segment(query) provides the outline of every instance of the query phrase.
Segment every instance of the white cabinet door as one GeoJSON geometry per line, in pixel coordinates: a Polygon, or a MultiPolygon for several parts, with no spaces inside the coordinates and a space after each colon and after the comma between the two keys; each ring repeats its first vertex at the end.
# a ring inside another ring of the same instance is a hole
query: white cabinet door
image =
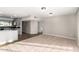
{"type": "Polygon", "coordinates": [[[16,40],[18,40],[18,30],[4,30],[0,31],[0,45],[10,42],[12,42],[16,40]]]}

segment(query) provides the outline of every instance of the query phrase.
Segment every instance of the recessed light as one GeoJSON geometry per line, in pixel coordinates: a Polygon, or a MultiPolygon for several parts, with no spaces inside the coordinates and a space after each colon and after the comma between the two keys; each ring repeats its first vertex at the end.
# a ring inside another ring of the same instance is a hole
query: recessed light
{"type": "Polygon", "coordinates": [[[50,13],[48,14],[52,14],[54,13],[50,13]]]}
{"type": "Polygon", "coordinates": [[[41,7],[41,10],[46,10],[46,7],[41,7]]]}

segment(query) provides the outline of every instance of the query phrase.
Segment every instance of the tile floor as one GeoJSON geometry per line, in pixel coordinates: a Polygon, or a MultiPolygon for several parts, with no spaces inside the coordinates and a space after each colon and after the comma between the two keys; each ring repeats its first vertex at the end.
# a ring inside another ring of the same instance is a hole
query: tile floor
{"type": "Polygon", "coordinates": [[[79,49],[76,43],[76,40],[69,39],[60,37],[53,36],[45,35],[40,35],[30,38],[17,42],[16,42],[12,44],[6,45],[0,48],[1,51],[6,50],[4,51],[8,51],[15,52],[13,51],[18,52],[78,52],[79,50],[79,49]]]}

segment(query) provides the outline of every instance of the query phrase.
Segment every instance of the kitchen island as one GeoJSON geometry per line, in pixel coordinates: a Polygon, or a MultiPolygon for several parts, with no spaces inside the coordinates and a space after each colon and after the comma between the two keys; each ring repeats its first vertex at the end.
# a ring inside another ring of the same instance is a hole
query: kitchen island
{"type": "Polygon", "coordinates": [[[1,45],[12,42],[18,40],[18,31],[17,28],[19,27],[14,28],[16,27],[6,27],[4,28],[0,27],[0,45],[1,45]]]}

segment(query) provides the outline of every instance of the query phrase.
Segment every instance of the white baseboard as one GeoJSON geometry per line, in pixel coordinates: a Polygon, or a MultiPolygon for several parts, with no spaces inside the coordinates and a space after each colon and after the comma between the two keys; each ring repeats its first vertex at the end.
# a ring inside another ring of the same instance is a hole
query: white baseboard
{"type": "Polygon", "coordinates": [[[43,33],[44,35],[48,35],[60,37],[67,38],[69,39],[76,40],[77,38],[66,36],[62,35],[52,34],[43,33]]]}

